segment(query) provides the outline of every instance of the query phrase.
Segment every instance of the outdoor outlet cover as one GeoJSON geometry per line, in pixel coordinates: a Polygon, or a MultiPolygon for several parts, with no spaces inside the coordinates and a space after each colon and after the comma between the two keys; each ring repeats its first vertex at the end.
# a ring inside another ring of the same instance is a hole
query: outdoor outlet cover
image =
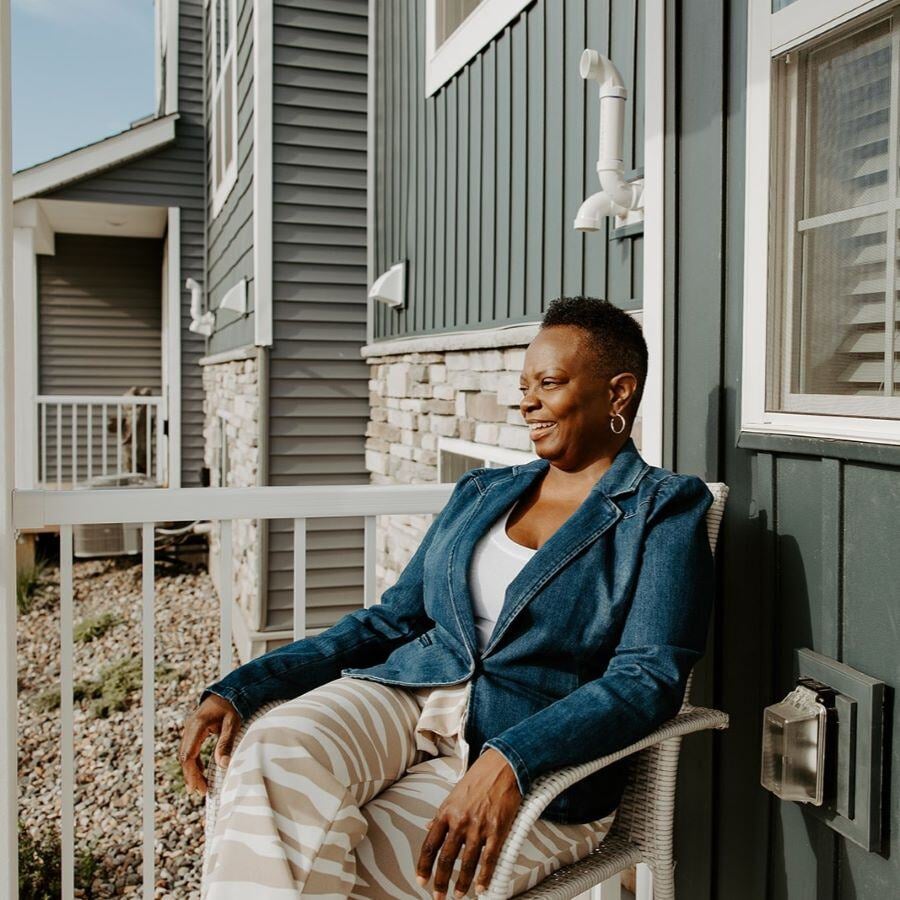
{"type": "Polygon", "coordinates": [[[821,806],[804,806],[810,814],[819,818],[836,831],[868,851],[880,850],[882,836],[882,789],[885,683],[864,674],[844,664],[807,649],[796,649],[795,664],[798,677],[809,676],[833,688],[837,693],[835,704],[837,715],[834,739],[829,744],[828,754],[833,754],[833,790],[821,806]]]}

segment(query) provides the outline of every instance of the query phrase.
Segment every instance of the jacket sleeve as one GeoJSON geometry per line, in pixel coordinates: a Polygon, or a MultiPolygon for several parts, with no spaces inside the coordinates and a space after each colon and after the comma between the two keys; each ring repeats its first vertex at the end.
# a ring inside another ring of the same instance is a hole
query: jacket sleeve
{"type": "Polygon", "coordinates": [[[419,546],[395,583],[384,591],[378,604],[346,614],[332,626],[319,634],[294,641],[248,662],[205,689],[200,696],[200,703],[212,692],[230,701],[243,719],[268,702],[291,699],[339,677],[341,669],[350,666],[366,667],[384,661],[396,647],[423,633],[432,624],[424,609],[424,567],[425,555],[441,523],[453,513],[465,484],[476,470],[469,470],[459,478],[448,501],[432,522],[419,546]]]}
{"type": "Polygon", "coordinates": [[[704,652],[714,593],[714,566],[705,517],[714,497],[701,478],[694,476],[672,475],[661,482],[653,511],[648,518],[640,567],[631,604],[616,650],[604,674],[484,742],[482,753],[490,746],[504,755],[514,771],[523,797],[539,775],[565,766],[585,763],[623,748],[653,732],[680,709],[689,672],[704,652]]]}

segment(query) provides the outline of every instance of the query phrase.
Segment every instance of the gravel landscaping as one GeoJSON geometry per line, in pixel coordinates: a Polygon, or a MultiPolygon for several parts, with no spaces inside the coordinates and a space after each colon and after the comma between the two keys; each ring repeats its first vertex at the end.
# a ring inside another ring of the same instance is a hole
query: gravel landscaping
{"type": "MultiPolygon", "coordinates": [[[[128,557],[74,562],[75,680],[76,851],[79,887],[75,896],[100,898],[139,895],[141,878],[141,739],[140,678],[141,641],[141,567],[128,557]]],[[[186,795],[176,759],[181,724],[205,685],[216,679],[218,652],[218,599],[204,567],[156,560],[156,897],[198,898],[203,836],[203,800],[186,795]]],[[[20,825],[20,865],[37,873],[34,877],[52,881],[53,855],[58,854],[60,742],[59,725],[59,571],[53,564],[42,573],[27,610],[20,613],[18,629],[20,825]]],[[[21,896],[45,896],[36,889],[21,896]]]]}

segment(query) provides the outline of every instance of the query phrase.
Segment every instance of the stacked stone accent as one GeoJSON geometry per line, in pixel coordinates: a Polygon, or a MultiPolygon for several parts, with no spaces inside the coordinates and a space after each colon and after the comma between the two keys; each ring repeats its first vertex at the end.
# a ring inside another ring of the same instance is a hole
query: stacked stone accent
{"type": "MultiPolygon", "coordinates": [[[[409,353],[368,358],[372,373],[369,381],[370,419],[366,434],[366,464],[374,484],[433,483],[438,479],[438,440],[441,435],[531,453],[532,444],[519,408],[520,399],[519,380],[524,361],[525,347],[409,353]]],[[[432,516],[380,516],[378,524],[376,577],[378,594],[393,583],[421,542],[432,516]]]]}
{"type": "MultiPolygon", "coordinates": [[[[259,462],[258,431],[259,390],[257,359],[249,358],[203,366],[204,408],[204,460],[210,471],[211,487],[256,487],[259,462]],[[227,452],[228,472],[220,472],[222,427],[223,420],[227,452]]],[[[252,621],[258,608],[258,519],[238,519],[233,522],[233,585],[234,597],[252,621]]],[[[214,528],[210,536],[210,571],[218,589],[219,551],[218,529],[214,528]]]]}

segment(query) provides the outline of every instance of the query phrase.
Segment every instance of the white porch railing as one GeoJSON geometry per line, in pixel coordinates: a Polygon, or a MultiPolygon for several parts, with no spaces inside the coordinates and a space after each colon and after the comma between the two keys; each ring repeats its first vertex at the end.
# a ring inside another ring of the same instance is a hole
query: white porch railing
{"type": "MultiPolygon", "coordinates": [[[[219,573],[220,595],[220,672],[224,675],[233,668],[231,645],[233,565],[232,524],[235,519],[293,519],[294,528],[293,552],[294,590],[293,632],[296,639],[306,635],[306,528],[307,518],[364,516],[364,602],[367,607],[375,601],[375,516],[393,514],[435,514],[443,508],[454,485],[449,483],[418,485],[353,485],[245,488],[119,489],[66,491],[42,490],[13,492],[13,528],[41,528],[52,524],[60,528],[60,653],[62,897],[74,897],[75,860],[74,671],[73,526],[105,523],[142,524],[142,791],[143,898],[154,897],[155,867],[154,722],[154,641],[154,522],[208,520],[219,523],[220,533],[219,573]]],[[[3,635],[3,653],[14,660],[16,652],[16,632],[13,628],[3,635]]],[[[4,727],[15,734],[16,706],[6,709],[4,727]]],[[[4,786],[16,797],[15,774],[12,783],[4,786]]]]}
{"type": "Polygon", "coordinates": [[[165,484],[164,410],[161,396],[100,395],[38,395],[36,399],[37,411],[37,483],[43,487],[61,489],[75,487],[96,477],[143,473],[159,484],[165,484]]]}

